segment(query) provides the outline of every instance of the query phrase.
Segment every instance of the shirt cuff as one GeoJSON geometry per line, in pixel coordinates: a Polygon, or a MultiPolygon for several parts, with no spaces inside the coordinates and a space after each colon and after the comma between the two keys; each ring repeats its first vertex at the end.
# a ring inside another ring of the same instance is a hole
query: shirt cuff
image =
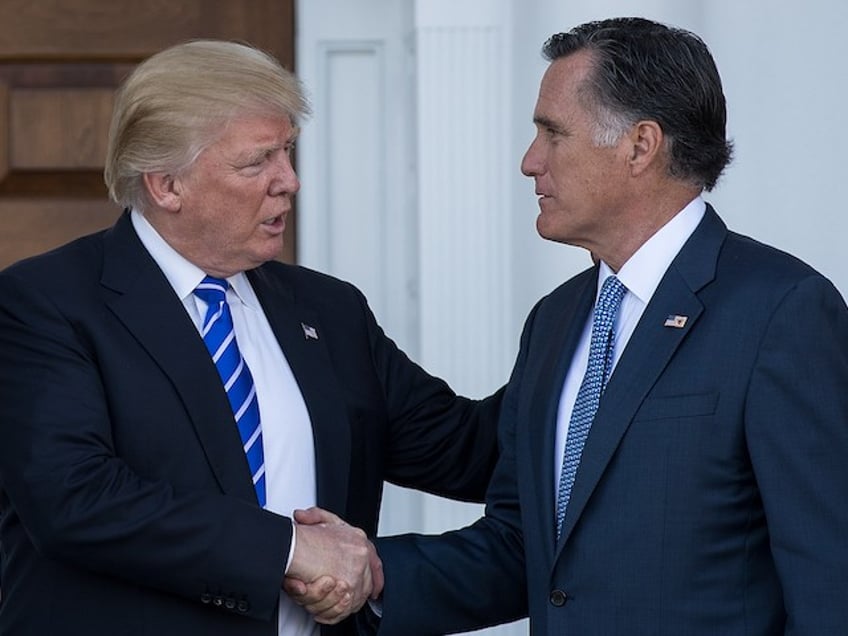
{"type": "Polygon", "coordinates": [[[297,524],[292,521],[292,532],[290,548],[288,556],[285,570],[284,574],[288,574],[290,568],[293,560],[296,544],[296,530],[297,524]]]}

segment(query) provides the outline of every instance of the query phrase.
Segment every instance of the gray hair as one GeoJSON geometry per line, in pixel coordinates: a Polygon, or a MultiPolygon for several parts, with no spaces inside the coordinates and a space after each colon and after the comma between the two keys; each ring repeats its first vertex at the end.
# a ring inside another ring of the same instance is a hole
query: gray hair
{"type": "Polygon", "coordinates": [[[686,30],[670,27],[641,18],[624,17],[586,23],[567,32],[553,35],[543,46],[543,56],[552,61],[586,49],[592,55],[594,67],[580,91],[580,99],[597,117],[595,140],[600,145],[613,145],[633,124],[642,119],[654,120],[662,127],[669,150],[669,174],[708,190],[712,189],[732,157],[732,144],[726,137],[726,105],[719,74],[708,48],[698,36],[686,30]]]}

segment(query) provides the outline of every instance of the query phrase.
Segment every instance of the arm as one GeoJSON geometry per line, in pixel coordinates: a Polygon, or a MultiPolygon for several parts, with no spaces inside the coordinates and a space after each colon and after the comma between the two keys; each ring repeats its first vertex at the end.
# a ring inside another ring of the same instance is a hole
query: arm
{"type": "Polygon", "coordinates": [[[368,308],[365,299],[359,295],[371,345],[372,362],[384,394],[388,423],[385,452],[385,478],[395,484],[455,499],[482,502],[497,459],[497,424],[504,388],[482,401],[457,396],[443,380],[433,377],[399,350],[393,341],[384,334],[368,308]]]}
{"type": "Polygon", "coordinates": [[[789,291],[773,317],[764,338],[750,385],[745,414],[747,443],[766,512],[766,519],[787,613],[787,632],[801,636],[841,632],[848,623],[848,543],[844,534],[848,524],[848,469],[848,320],[848,311],[837,291],[822,277],[810,277],[789,291]]]}
{"type": "Polygon", "coordinates": [[[503,399],[498,428],[499,458],[487,491],[485,516],[470,527],[436,536],[404,535],[380,539],[375,543],[384,567],[385,585],[379,635],[452,633],[510,621],[527,615],[527,599],[524,545],[516,466],[516,438],[519,428],[517,407],[536,310],[529,317],[522,336],[519,354],[503,399]]]}

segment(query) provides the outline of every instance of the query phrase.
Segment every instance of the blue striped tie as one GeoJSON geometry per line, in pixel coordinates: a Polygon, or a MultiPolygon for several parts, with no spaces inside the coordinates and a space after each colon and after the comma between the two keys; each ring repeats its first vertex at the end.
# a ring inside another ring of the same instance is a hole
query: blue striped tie
{"type": "Polygon", "coordinates": [[[229,306],[226,300],[227,281],[207,276],[193,292],[208,305],[201,334],[224,385],[244,448],[259,503],[263,508],[266,503],[265,470],[259,407],[254,384],[250,371],[238,348],[229,306]]]}
{"type": "Polygon", "coordinates": [[[594,312],[587,369],[578,392],[572,412],[567,435],[557,499],[556,536],[559,538],[583,449],[603,392],[611,373],[615,335],[613,328],[615,319],[626,289],[616,276],[608,276],[604,282],[594,312]]]}

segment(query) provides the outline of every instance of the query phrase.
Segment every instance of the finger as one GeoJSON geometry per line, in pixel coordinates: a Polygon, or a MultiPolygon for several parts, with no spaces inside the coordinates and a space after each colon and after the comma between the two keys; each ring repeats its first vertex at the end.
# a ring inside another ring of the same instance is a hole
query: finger
{"type": "Polygon", "coordinates": [[[369,556],[369,562],[373,587],[370,599],[377,600],[381,594],[384,587],[385,582],[382,562],[372,544],[371,548],[371,552],[369,556]]]}
{"type": "Polygon", "coordinates": [[[307,584],[299,579],[291,577],[285,577],[283,584],[283,588],[286,593],[296,601],[301,597],[307,594],[308,590],[307,584]]]}
{"type": "Polygon", "coordinates": [[[352,614],[354,612],[349,605],[344,607],[340,606],[336,606],[324,613],[314,616],[314,620],[318,623],[326,625],[333,625],[340,622],[352,614]]]}
{"type": "MultiPolygon", "coordinates": [[[[285,577],[283,588],[298,604],[305,606],[318,602],[332,592],[338,583],[333,577],[327,575],[318,578],[310,583],[306,583],[299,579],[292,577],[285,577]]],[[[347,584],[341,583],[347,589],[347,584]]]]}
{"type": "Polygon", "coordinates": [[[315,616],[317,621],[320,618],[325,620],[335,618],[344,613],[348,613],[351,611],[353,596],[349,588],[346,584],[339,582],[322,598],[305,606],[305,609],[315,616]]]}
{"type": "Polygon", "coordinates": [[[298,509],[294,511],[294,518],[299,524],[312,525],[323,523],[334,524],[345,524],[340,517],[328,511],[318,507],[312,507],[304,510],[298,509]]]}
{"type": "Polygon", "coordinates": [[[370,564],[366,563],[360,573],[360,587],[354,590],[352,602],[352,611],[358,611],[364,605],[367,600],[373,593],[373,582],[371,573],[370,564]]]}

